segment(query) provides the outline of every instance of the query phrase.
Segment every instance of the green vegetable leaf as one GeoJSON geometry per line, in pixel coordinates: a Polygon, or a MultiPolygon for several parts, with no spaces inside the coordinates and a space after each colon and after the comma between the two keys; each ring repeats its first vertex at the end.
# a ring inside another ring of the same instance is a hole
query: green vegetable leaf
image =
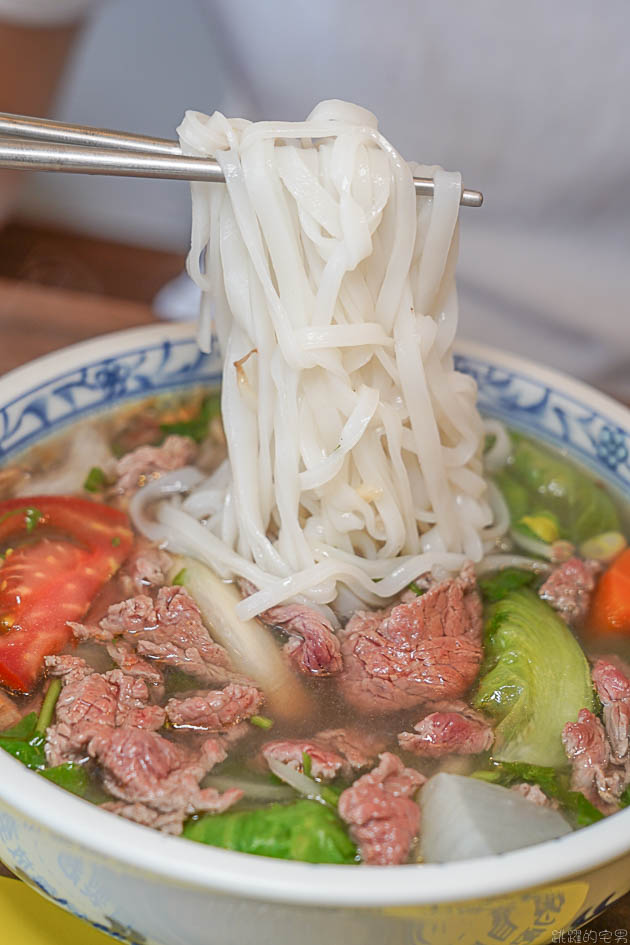
{"type": "Polygon", "coordinates": [[[34,711],[25,716],[14,726],[0,732],[0,736],[4,739],[10,739],[27,740],[33,736],[36,732],[38,716],[34,711]]]}
{"type": "Polygon", "coordinates": [[[341,821],[330,807],[311,800],[300,800],[288,805],[275,804],[256,810],[209,815],[188,822],[184,827],[183,836],[196,841],[240,852],[285,859],[316,863],[350,864],[357,861],[356,848],[349,838],[341,821]]]}
{"type": "Polygon", "coordinates": [[[578,544],[596,535],[609,531],[619,531],[620,527],[618,514],[610,497],[601,486],[570,462],[522,436],[512,434],[515,446],[509,467],[497,476],[497,482],[509,507],[512,523],[517,523],[525,516],[552,515],[558,526],[560,538],[578,544]]]}
{"type": "Polygon", "coordinates": [[[40,771],[38,774],[67,791],[88,801],[95,804],[100,804],[111,799],[92,779],[85,765],[70,762],[40,771]]]}
{"type": "MultiPolygon", "coordinates": [[[[507,787],[514,783],[524,781],[531,784],[537,784],[548,797],[555,799],[576,827],[588,826],[602,819],[604,815],[580,792],[570,790],[567,775],[550,767],[516,762],[503,762],[487,773],[495,776],[492,780],[507,787]]],[[[480,777],[483,772],[478,772],[475,776],[480,777]]]]}
{"type": "Polygon", "coordinates": [[[94,493],[102,491],[107,483],[107,478],[102,468],[94,465],[90,470],[83,484],[83,489],[89,492],[94,493]]]}
{"type": "Polygon", "coordinates": [[[88,792],[90,781],[89,775],[83,766],[69,762],[61,765],[46,769],[40,772],[41,776],[54,783],[66,790],[80,797],[85,797],[88,792]]]}
{"type": "Polygon", "coordinates": [[[36,734],[28,739],[21,739],[4,735],[0,735],[0,747],[15,758],[21,762],[27,767],[34,770],[42,770],[46,765],[46,760],[44,748],[46,739],[44,735],[36,734]]]}
{"type": "Polygon", "coordinates": [[[530,585],[536,576],[533,572],[521,570],[516,568],[507,568],[489,577],[481,578],[478,583],[485,600],[491,603],[497,602],[505,597],[508,592],[530,585]]]}
{"type": "Polygon", "coordinates": [[[630,807],[630,786],[628,786],[622,794],[620,798],[620,803],[622,807],[630,807]]]}
{"type": "Polygon", "coordinates": [[[204,398],[202,402],[198,413],[189,420],[159,425],[164,436],[173,434],[190,437],[199,443],[204,439],[207,434],[210,421],[216,416],[220,414],[220,393],[215,393],[204,398]]]}
{"type": "Polygon", "coordinates": [[[567,762],[561,739],[562,729],[566,723],[575,721],[581,708],[594,709],[593,692],[588,663],[575,637],[553,609],[527,588],[506,592],[504,597],[490,606],[484,630],[485,660],[473,705],[496,720],[494,758],[499,761],[519,762],[556,767],[566,766],[567,762]]]}
{"type": "Polygon", "coordinates": [[[28,767],[37,770],[44,768],[46,764],[44,749],[45,741],[45,736],[37,731],[38,718],[36,712],[31,712],[11,728],[0,733],[0,747],[28,767]]]}

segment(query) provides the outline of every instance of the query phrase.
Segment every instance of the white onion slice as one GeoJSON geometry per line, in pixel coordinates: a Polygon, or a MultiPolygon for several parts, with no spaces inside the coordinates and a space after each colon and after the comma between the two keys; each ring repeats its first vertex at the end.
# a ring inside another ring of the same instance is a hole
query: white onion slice
{"type": "Polygon", "coordinates": [[[275,775],[287,784],[291,786],[294,790],[308,798],[317,800],[323,803],[325,800],[322,795],[322,785],[290,765],[273,758],[268,758],[267,761],[269,768],[275,775]]]}

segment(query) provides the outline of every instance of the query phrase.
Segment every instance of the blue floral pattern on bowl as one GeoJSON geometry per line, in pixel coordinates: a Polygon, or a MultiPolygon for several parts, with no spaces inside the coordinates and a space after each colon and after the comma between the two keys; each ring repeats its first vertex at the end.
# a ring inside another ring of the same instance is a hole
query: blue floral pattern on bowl
{"type": "MultiPolygon", "coordinates": [[[[37,440],[49,435],[86,416],[116,405],[171,390],[196,385],[217,385],[220,381],[220,364],[218,354],[202,355],[192,336],[150,343],[119,353],[60,374],[16,397],[0,408],[0,463],[37,440]]],[[[601,476],[622,490],[630,489],[630,434],[628,430],[611,424],[609,417],[589,406],[588,401],[578,399],[526,373],[499,367],[493,361],[461,352],[455,357],[456,368],[474,378],[478,387],[478,403],[484,414],[504,420],[512,426],[541,437],[581,459],[601,476]]]]}

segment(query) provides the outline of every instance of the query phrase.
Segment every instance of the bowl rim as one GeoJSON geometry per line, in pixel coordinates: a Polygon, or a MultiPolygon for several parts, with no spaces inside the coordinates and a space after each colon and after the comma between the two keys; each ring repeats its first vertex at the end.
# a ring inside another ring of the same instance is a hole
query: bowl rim
{"type": "MultiPolygon", "coordinates": [[[[630,851],[630,808],[591,826],[552,841],[504,854],[453,863],[423,865],[421,875],[415,865],[358,869],[353,866],[316,865],[256,857],[210,847],[160,833],[109,814],[39,778],[6,753],[0,752],[0,802],[34,824],[39,824],[63,840],[118,866],[179,885],[251,899],[296,904],[374,908],[423,905],[492,897],[568,879],[618,859],[630,851]]],[[[36,376],[38,383],[69,367],[84,365],[93,358],[167,341],[193,338],[193,324],[144,326],[100,336],[45,355],[0,377],[0,409],[6,397],[28,389],[36,376]]],[[[630,410],[608,396],[561,373],[491,347],[459,340],[455,351],[539,380],[600,411],[630,431],[630,410]]]]}

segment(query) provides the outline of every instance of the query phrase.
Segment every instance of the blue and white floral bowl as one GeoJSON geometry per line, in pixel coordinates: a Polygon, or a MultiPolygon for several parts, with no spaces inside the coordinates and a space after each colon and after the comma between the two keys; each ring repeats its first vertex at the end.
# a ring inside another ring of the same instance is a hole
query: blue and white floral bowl
{"type": "MultiPolygon", "coordinates": [[[[560,938],[560,931],[583,924],[630,889],[630,810],[561,839],[506,855],[447,865],[369,868],[318,866],[245,856],[162,835],[100,811],[29,772],[10,756],[0,752],[0,858],[39,892],[121,941],[146,945],[295,945],[320,945],[321,941],[337,945],[422,945],[538,945],[560,938]]],[[[198,354],[191,326],[159,326],[105,336],[38,360],[0,379],[0,462],[84,416],[157,392],[219,381],[218,360],[198,354]]],[[[460,343],[457,356],[458,368],[476,377],[482,411],[560,447],[590,467],[602,480],[630,495],[630,412],[597,392],[552,371],[490,349],[460,343]]]]}

